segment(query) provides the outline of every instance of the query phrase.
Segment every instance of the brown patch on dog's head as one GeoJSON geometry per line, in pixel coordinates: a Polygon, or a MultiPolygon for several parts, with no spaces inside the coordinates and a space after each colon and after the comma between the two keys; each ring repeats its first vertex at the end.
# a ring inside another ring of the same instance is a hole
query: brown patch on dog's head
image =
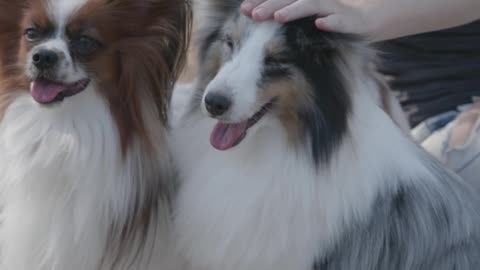
{"type": "Polygon", "coordinates": [[[280,54],[285,50],[284,43],[281,39],[277,38],[278,39],[274,39],[268,43],[265,49],[265,54],[267,58],[272,58],[280,54]]]}
{"type": "Polygon", "coordinates": [[[300,143],[303,135],[303,124],[298,113],[300,108],[308,106],[314,106],[312,99],[313,93],[311,86],[299,72],[294,71],[287,77],[271,81],[264,84],[261,91],[260,91],[257,99],[260,107],[274,99],[274,107],[273,105],[272,113],[276,114],[284,126],[288,134],[289,141],[293,144],[300,143]]]}

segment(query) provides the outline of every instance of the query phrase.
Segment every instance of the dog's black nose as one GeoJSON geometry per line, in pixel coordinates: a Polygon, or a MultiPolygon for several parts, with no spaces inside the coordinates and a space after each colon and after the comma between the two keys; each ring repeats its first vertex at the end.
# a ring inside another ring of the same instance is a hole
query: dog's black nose
{"type": "Polygon", "coordinates": [[[32,56],[33,63],[38,69],[43,70],[51,68],[57,64],[58,60],[58,56],[54,51],[48,50],[40,50],[32,56]]]}
{"type": "Polygon", "coordinates": [[[224,96],[219,94],[210,93],[206,95],[205,100],[205,105],[208,112],[213,116],[220,116],[227,112],[231,105],[231,103],[230,99],[224,96]]]}

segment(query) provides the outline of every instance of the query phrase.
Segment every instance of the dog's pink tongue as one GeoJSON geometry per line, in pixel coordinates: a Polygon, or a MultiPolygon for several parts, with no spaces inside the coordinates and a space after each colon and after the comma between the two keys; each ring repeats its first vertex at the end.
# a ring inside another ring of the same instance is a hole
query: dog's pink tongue
{"type": "Polygon", "coordinates": [[[62,92],[66,90],[68,86],[41,79],[36,79],[38,80],[33,81],[31,87],[31,95],[35,101],[44,104],[53,102],[58,95],[62,92]]]}
{"type": "Polygon", "coordinates": [[[248,124],[246,120],[245,122],[234,124],[229,124],[218,122],[211,134],[210,139],[211,145],[215,148],[219,150],[227,150],[235,146],[242,138],[245,134],[248,124]]]}

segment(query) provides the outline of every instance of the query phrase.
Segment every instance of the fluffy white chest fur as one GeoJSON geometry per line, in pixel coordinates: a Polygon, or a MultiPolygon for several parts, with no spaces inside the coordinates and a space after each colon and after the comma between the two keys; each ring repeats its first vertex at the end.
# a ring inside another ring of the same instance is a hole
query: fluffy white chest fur
{"type": "MultiPolygon", "coordinates": [[[[97,270],[102,261],[108,265],[110,259],[106,251],[109,233],[116,223],[127,222],[133,194],[137,192],[153,166],[161,169],[171,164],[162,164],[161,160],[168,160],[168,150],[157,156],[158,160],[144,160],[144,155],[135,145],[130,149],[125,159],[122,159],[118,132],[107,106],[101,98],[89,90],[79,95],[72,101],[66,100],[58,107],[51,110],[34,103],[29,95],[19,97],[10,105],[0,126],[0,157],[2,212],[2,223],[0,227],[1,259],[1,270],[97,270]]],[[[161,269],[160,261],[167,263],[161,255],[168,251],[166,235],[168,210],[160,209],[159,220],[156,224],[156,234],[149,234],[145,256],[155,253],[150,268],[144,264],[136,264],[132,269],[161,269]],[[152,242],[156,237],[156,242],[154,247],[152,242]]]]}
{"type": "Polygon", "coordinates": [[[178,161],[182,166],[182,187],[177,201],[176,226],[179,248],[196,269],[209,270],[238,270],[242,269],[257,270],[273,269],[282,270],[310,270],[315,257],[326,253],[350,219],[368,218],[370,209],[377,195],[386,188],[394,188],[399,181],[384,181],[384,176],[394,168],[411,168],[406,174],[418,174],[426,171],[417,165],[411,147],[388,120],[371,101],[364,97],[358,97],[350,124],[352,137],[346,138],[329,166],[315,169],[304,150],[294,149],[288,142],[285,130],[278,121],[271,117],[263,118],[242,143],[233,149],[223,152],[215,150],[209,143],[209,136],[215,122],[198,113],[180,120],[181,126],[174,131],[178,161]],[[377,155],[364,155],[372,150],[377,155]],[[397,145],[391,145],[388,141],[396,141],[397,145]]]}

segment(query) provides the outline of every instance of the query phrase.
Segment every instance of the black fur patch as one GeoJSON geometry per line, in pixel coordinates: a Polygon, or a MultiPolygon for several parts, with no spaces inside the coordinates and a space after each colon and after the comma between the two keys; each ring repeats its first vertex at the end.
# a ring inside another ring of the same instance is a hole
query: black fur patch
{"type": "Polygon", "coordinates": [[[261,78],[262,78],[261,83],[262,84],[266,83],[271,82],[278,79],[282,79],[291,75],[290,64],[291,66],[290,60],[290,56],[288,52],[283,52],[285,53],[281,53],[274,55],[268,55],[264,60],[263,68],[261,78]]]}
{"type": "Polygon", "coordinates": [[[286,43],[292,64],[302,73],[313,88],[313,106],[305,106],[298,112],[300,119],[304,125],[304,131],[311,143],[311,153],[315,163],[327,162],[347,132],[347,125],[348,117],[351,111],[351,103],[348,91],[337,64],[342,58],[341,52],[335,47],[336,42],[352,42],[353,38],[346,35],[318,31],[314,24],[314,18],[307,18],[287,24],[284,28],[286,43]]]}

